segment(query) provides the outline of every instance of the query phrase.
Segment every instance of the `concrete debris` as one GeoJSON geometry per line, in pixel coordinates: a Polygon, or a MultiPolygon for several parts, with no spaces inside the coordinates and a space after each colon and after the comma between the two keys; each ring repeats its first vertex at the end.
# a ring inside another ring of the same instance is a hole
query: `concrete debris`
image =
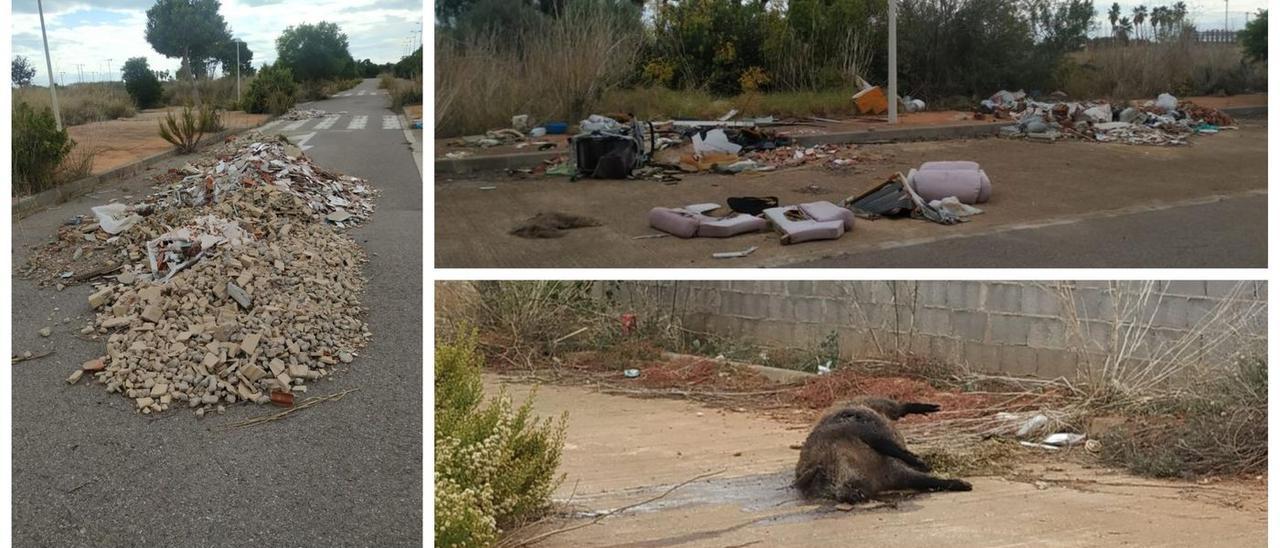
{"type": "Polygon", "coordinates": [[[284,120],[303,120],[329,116],[330,115],[337,115],[346,114],[346,111],[331,113],[318,109],[300,109],[295,107],[279,117],[284,120]]]}
{"type": "Polygon", "coordinates": [[[1041,102],[1028,98],[1025,93],[1001,91],[981,103],[979,111],[1015,121],[1017,126],[1001,129],[1001,135],[1007,137],[1024,137],[1034,141],[1051,142],[1065,138],[1099,142],[1117,142],[1135,145],[1176,146],[1188,144],[1187,137],[1197,133],[1215,133],[1222,127],[1230,127],[1233,122],[1229,116],[1215,109],[1203,107],[1187,101],[1179,102],[1170,94],[1162,94],[1154,101],[1148,101],[1141,106],[1129,106],[1118,110],[1105,101],[1089,102],[1041,102]]]}

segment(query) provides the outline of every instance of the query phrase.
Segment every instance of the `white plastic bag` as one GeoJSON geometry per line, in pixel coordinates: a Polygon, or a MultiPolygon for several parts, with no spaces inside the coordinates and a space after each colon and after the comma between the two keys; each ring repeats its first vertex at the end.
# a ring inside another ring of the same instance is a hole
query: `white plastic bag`
{"type": "Polygon", "coordinates": [[[142,217],[128,212],[128,205],[121,203],[113,203],[90,208],[102,229],[108,233],[114,235],[121,233],[140,221],[142,217]]]}

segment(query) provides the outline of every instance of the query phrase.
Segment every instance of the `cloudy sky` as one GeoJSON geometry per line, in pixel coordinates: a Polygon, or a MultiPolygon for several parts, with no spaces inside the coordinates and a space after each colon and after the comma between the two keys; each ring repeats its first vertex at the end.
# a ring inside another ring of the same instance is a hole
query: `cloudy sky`
{"type": "MultiPolygon", "coordinates": [[[[422,0],[222,0],[220,10],[234,36],[245,41],[254,54],[253,62],[256,67],[275,60],[275,39],[287,26],[324,21],[336,23],[347,34],[352,56],[357,59],[369,58],[376,63],[394,62],[411,51],[410,42],[416,45],[423,18],[422,0]]],[[[145,40],[146,11],[156,0],[43,0],[44,15],[55,76],[61,83],[74,83],[82,69],[85,81],[106,79],[110,60],[113,79],[119,80],[120,65],[130,57],[146,57],[153,69],[176,71],[181,61],[162,57],[145,40]]],[[[12,54],[26,56],[37,69],[37,81],[43,85],[46,77],[36,0],[12,0],[12,54]]]]}

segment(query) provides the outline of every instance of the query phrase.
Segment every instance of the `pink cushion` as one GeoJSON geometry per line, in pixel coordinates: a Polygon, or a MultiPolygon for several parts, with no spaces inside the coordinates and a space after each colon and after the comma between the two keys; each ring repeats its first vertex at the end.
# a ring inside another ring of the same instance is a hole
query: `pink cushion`
{"type": "Polygon", "coordinates": [[[990,180],[983,170],[927,170],[915,172],[911,182],[916,192],[926,201],[940,200],[953,195],[961,202],[966,204],[983,203],[989,200],[991,192],[990,180]]]}
{"type": "Polygon", "coordinates": [[[795,211],[807,215],[800,206],[786,206],[766,209],[764,213],[766,217],[783,234],[779,241],[784,245],[814,240],[836,239],[842,236],[845,230],[845,223],[844,219],[838,220],[819,221],[811,218],[795,221],[786,218],[786,212],[795,211]]]}
{"type": "Polygon", "coordinates": [[[975,171],[980,170],[980,166],[977,162],[969,161],[932,161],[928,162],[924,162],[917,171],[975,171]]]}
{"type": "Polygon", "coordinates": [[[851,231],[854,227],[855,215],[850,210],[826,201],[819,201],[801,204],[798,207],[811,218],[817,221],[834,221],[838,220],[843,222],[845,231],[851,231]]]}
{"type": "Polygon", "coordinates": [[[726,217],[720,218],[704,215],[700,211],[708,211],[705,204],[696,204],[685,208],[672,208],[656,207],[650,210],[648,217],[651,227],[681,238],[702,237],[723,238],[749,232],[759,231],[767,228],[767,221],[750,215],[736,213],[726,217]]]}

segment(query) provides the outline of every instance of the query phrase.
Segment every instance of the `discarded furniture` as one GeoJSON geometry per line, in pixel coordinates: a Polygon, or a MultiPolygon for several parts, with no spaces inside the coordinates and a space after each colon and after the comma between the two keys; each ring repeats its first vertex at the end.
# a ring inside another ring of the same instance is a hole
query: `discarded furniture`
{"type": "Polygon", "coordinates": [[[705,214],[719,208],[719,204],[706,203],[689,205],[682,208],[674,208],[656,207],[650,210],[648,217],[650,226],[656,229],[681,238],[703,237],[714,238],[723,238],[745,233],[759,231],[767,228],[768,224],[765,220],[754,216],[737,213],[724,217],[713,217],[705,214]]]}
{"type": "Polygon", "coordinates": [[[770,208],[764,211],[765,216],[782,235],[780,241],[784,245],[809,241],[840,238],[845,232],[853,229],[854,217],[851,211],[827,202],[813,202],[799,205],[770,208]]]}
{"type": "Polygon", "coordinates": [[[926,201],[940,200],[953,195],[963,204],[983,203],[989,200],[991,192],[991,184],[987,175],[976,162],[962,161],[942,161],[938,162],[924,162],[910,180],[913,189],[926,201]]]}

